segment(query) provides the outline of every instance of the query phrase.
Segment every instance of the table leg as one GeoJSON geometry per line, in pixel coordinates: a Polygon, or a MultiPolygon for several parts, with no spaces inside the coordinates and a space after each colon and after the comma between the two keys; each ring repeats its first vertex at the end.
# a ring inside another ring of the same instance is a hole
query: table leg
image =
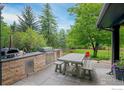
{"type": "Polygon", "coordinates": [[[75,64],[76,69],[75,73],[76,72],[78,78],[79,76],[79,69],[78,64],[75,64]]]}
{"type": "Polygon", "coordinates": [[[64,76],[66,71],[67,65],[67,64],[68,63],[64,62],[63,73],[64,76]]]}
{"type": "Polygon", "coordinates": [[[83,70],[83,74],[82,78],[85,78],[86,74],[86,70],[84,68],[83,70]]]}
{"type": "Polygon", "coordinates": [[[89,80],[92,80],[91,70],[88,71],[89,75],[89,80]]]}

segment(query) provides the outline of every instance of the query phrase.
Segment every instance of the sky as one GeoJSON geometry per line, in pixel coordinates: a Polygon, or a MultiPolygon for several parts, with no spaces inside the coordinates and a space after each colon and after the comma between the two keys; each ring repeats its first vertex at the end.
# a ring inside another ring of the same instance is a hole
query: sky
{"type": "MultiPolygon", "coordinates": [[[[18,19],[17,15],[19,15],[20,16],[23,10],[24,6],[29,5],[31,6],[34,13],[37,18],[40,16],[43,8],[43,4],[41,3],[8,3],[8,4],[6,3],[4,8],[2,12],[2,16],[4,17],[4,21],[8,23],[8,24],[12,24],[15,20],[17,24],[18,23],[18,19]]],[[[58,29],[62,29],[61,28],[65,29],[65,30],[70,28],[71,27],[69,26],[74,24],[74,19],[75,19],[74,15],[70,15],[68,11],[67,12],[68,8],[75,6],[74,5],[76,4],[70,3],[65,3],[67,4],[61,3],[51,3],[50,5],[53,13],[56,18],[56,20],[58,24],[58,29]]]]}

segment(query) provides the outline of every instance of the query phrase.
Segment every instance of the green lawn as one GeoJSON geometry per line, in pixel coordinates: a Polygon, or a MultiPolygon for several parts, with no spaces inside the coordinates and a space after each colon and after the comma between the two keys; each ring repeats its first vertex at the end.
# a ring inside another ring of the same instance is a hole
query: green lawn
{"type": "MultiPolygon", "coordinates": [[[[86,53],[84,52],[89,51],[91,55],[92,58],[98,60],[107,60],[111,59],[111,54],[112,56],[111,50],[98,50],[98,53],[97,58],[93,58],[93,50],[91,49],[74,49],[72,50],[65,50],[64,54],[65,52],[65,54],[70,53],[86,53]]],[[[120,51],[120,55],[123,60],[124,58],[124,51],[120,51]]]]}

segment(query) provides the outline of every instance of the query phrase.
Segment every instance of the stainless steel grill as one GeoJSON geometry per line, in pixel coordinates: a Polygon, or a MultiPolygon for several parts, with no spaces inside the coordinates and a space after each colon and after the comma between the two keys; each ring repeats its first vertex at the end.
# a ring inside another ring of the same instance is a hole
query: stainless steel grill
{"type": "Polygon", "coordinates": [[[1,58],[4,59],[8,58],[12,58],[16,56],[18,56],[19,52],[19,49],[15,48],[2,48],[1,51],[1,58]]]}

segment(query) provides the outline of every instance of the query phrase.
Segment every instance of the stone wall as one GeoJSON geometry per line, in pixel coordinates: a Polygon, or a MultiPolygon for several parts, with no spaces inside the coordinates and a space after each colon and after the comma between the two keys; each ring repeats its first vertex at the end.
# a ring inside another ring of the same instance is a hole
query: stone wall
{"type": "Polygon", "coordinates": [[[9,62],[2,63],[2,83],[3,85],[10,84],[11,84],[26,77],[25,70],[25,68],[24,59],[20,59],[22,60],[17,60],[9,62]]]}
{"type": "Polygon", "coordinates": [[[28,73],[26,71],[26,65],[25,67],[26,62],[31,61],[32,59],[33,63],[33,71],[34,73],[40,71],[45,68],[48,64],[50,64],[56,60],[58,60],[56,59],[62,55],[62,51],[60,50],[55,50],[57,51],[43,53],[36,55],[26,57],[13,60],[9,60],[5,62],[2,62],[2,69],[1,67],[2,72],[1,75],[2,73],[1,77],[2,75],[1,82],[2,80],[2,85],[9,85],[14,83],[24,78],[28,77],[28,73]]]}
{"type": "Polygon", "coordinates": [[[55,61],[56,60],[55,57],[56,59],[54,52],[47,52],[46,55],[46,64],[49,64],[55,61]]]}
{"type": "Polygon", "coordinates": [[[55,49],[54,54],[55,59],[59,58],[59,57],[63,56],[63,50],[56,50],[55,49]]]}
{"type": "Polygon", "coordinates": [[[46,59],[45,61],[46,57],[44,53],[43,55],[36,56],[34,60],[34,72],[37,72],[43,69],[44,67],[45,69],[46,63],[46,59]]]}

